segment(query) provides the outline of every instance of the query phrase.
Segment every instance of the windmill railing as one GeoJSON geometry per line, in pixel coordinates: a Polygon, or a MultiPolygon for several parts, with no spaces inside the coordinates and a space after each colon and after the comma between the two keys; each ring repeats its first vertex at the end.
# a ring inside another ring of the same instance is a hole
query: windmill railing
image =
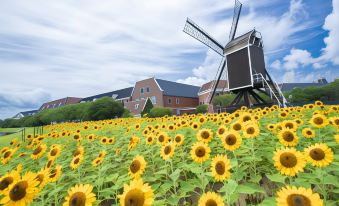
{"type": "Polygon", "coordinates": [[[280,101],[279,98],[278,98],[269,84],[266,80],[261,73],[258,73],[253,75],[253,79],[258,82],[262,82],[264,87],[265,85],[269,88],[270,94],[271,99],[274,96],[275,99],[277,100],[279,107],[284,106],[280,101]]]}

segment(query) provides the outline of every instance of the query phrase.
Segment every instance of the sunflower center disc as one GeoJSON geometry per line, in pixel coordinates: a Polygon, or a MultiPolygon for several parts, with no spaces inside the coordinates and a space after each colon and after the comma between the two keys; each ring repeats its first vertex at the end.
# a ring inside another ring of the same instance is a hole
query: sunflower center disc
{"type": "Polygon", "coordinates": [[[33,153],[35,155],[39,154],[42,150],[41,146],[40,146],[36,148],[33,153]]]}
{"type": "Polygon", "coordinates": [[[161,135],[159,137],[159,142],[163,142],[164,141],[164,137],[165,136],[161,135]]]}
{"type": "Polygon", "coordinates": [[[130,190],[126,195],[125,200],[125,206],[143,206],[144,204],[145,199],[144,194],[140,189],[132,189],[134,190],[130,190]]]}
{"type": "Polygon", "coordinates": [[[78,164],[80,162],[80,158],[76,158],[74,161],[74,164],[78,164]]]}
{"type": "Polygon", "coordinates": [[[221,161],[217,162],[215,166],[215,171],[216,169],[217,174],[222,175],[225,173],[225,163],[221,161]]]}
{"type": "Polygon", "coordinates": [[[57,154],[58,150],[56,149],[52,149],[50,153],[51,156],[55,156],[57,154]]]}
{"type": "Polygon", "coordinates": [[[79,135],[74,135],[74,139],[76,140],[79,139],[79,135]]]}
{"type": "Polygon", "coordinates": [[[222,128],[218,130],[218,134],[220,135],[224,134],[225,130],[226,129],[222,128]]]}
{"type": "Polygon", "coordinates": [[[319,161],[319,160],[323,160],[325,158],[325,154],[323,150],[319,148],[314,148],[316,149],[312,149],[309,153],[309,155],[310,155],[312,159],[319,161]]]}
{"type": "Polygon", "coordinates": [[[171,147],[172,146],[167,146],[164,148],[164,152],[166,155],[170,154],[171,150],[172,150],[171,147]]]}
{"type": "Polygon", "coordinates": [[[81,154],[80,150],[77,149],[74,153],[73,155],[74,157],[80,155],[81,154]]]}
{"type": "Polygon", "coordinates": [[[249,127],[249,129],[248,127],[246,131],[248,135],[249,133],[251,135],[252,133],[253,135],[255,131],[253,127],[249,127]]]}
{"type": "Polygon", "coordinates": [[[287,199],[288,206],[311,206],[311,202],[309,198],[305,197],[304,195],[296,194],[292,194],[288,196],[287,199]]]}
{"type": "Polygon", "coordinates": [[[3,179],[0,183],[0,190],[3,190],[7,188],[9,184],[10,185],[13,181],[14,179],[11,177],[7,177],[3,179]]]}
{"type": "Polygon", "coordinates": [[[180,136],[176,136],[175,139],[175,140],[178,144],[181,140],[181,137],[180,136]]]}
{"type": "Polygon", "coordinates": [[[237,123],[237,125],[236,123],[233,127],[233,129],[237,131],[241,130],[241,125],[237,123]]]}
{"type": "Polygon", "coordinates": [[[318,117],[314,119],[314,123],[318,125],[321,125],[323,123],[323,119],[320,117],[318,117]]]}
{"type": "Polygon", "coordinates": [[[293,129],[293,124],[291,123],[287,123],[285,124],[286,128],[293,129]]]}
{"type": "Polygon", "coordinates": [[[227,144],[230,145],[234,145],[236,142],[237,141],[235,136],[232,134],[231,134],[227,136],[226,139],[225,138],[227,144]]]}
{"type": "Polygon", "coordinates": [[[22,181],[17,183],[16,183],[10,191],[9,194],[9,196],[11,200],[16,201],[20,200],[26,196],[26,189],[28,186],[28,185],[27,181],[22,181]]]}
{"type": "Polygon", "coordinates": [[[312,135],[312,132],[308,130],[306,133],[308,135],[312,135]]]}
{"type": "Polygon", "coordinates": [[[294,140],[294,136],[289,130],[287,133],[286,131],[283,135],[283,139],[288,142],[290,142],[294,140]]]}
{"type": "Polygon", "coordinates": [[[148,140],[148,142],[152,142],[152,137],[149,137],[148,140]]]}
{"type": "Polygon", "coordinates": [[[203,131],[201,134],[201,137],[204,139],[208,139],[210,135],[209,134],[207,131],[203,131]]]}
{"type": "Polygon", "coordinates": [[[85,206],[86,204],[86,195],[82,192],[77,192],[73,194],[69,200],[69,206],[85,206]]]}
{"type": "Polygon", "coordinates": [[[47,166],[49,169],[52,165],[53,164],[53,160],[49,160],[47,164],[47,166]]]}
{"type": "Polygon", "coordinates": [[[205,206],[217,206],[217,205],[216,201],[212,199],[208,199],[206,202],[205,206]]]}
{"type": "Polygon", "coordinates": [[[130,168],[131,172],[134,173],[138,172],[140,169],[141,165],[139,161],[137,160],[135,160],[131,163],[130,168]]]}
{"type": "Polygon", "coordinates": [[[195,150],[196,157],[197,155],[199,158],[204,157],[206,152],[205,153],[205,148],[201,146],[199,147],[195,150]]]}
{"type": "Polygon", "coordinates": [[[7,151],[6,153],[5,151],[4,158],[10,157],[9,156],[11,155],[11,151],[7,151]]]}
{"type": "Polygon", "coordinates": [[[251,120],[251,117],[250,116],[246,116],[244,117],[243,118],[243,122],[245,122],[251,120]]]}
{"type": "Polygon", "coordinates": [[[297,163],[297,159],[295,155],[294,154],[289,152],[286,152],[280,155],[280,163],[285,167],[290,168],[294,167],[297,163]]]}

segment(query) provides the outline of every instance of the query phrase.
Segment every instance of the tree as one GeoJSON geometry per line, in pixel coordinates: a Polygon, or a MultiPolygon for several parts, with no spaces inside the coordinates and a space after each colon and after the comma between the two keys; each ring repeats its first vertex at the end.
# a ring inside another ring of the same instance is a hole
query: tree
{"type": "Polygon", "coordinates": [[[148,98],[145,104],[143,111],[141,113],[142,118],[145,114],[149,115],[150,112],[153,107],[154,107],[151,100],[149,99],[151,98],[148,98]]]}
{"type": "Polygon", "coordinates": [[[196,113],[207,113],[208,109],[208,105],[204,104],[197,106],[196,109],[196,113]]]}
{"type": "Polygon", "coordinates": [[[97,100],[90,105],[87,111],[87,118],[90,120],[98,120],[111,119],[117,117],[121,117],[124,111],[124,109],[121,103],[114,101],[112,98],[108,97],[104,97],[97,100]]]}

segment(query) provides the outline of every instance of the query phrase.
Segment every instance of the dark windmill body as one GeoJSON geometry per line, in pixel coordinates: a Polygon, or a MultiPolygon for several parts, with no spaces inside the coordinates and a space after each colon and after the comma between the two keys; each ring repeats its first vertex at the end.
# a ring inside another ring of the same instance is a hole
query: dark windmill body
{"type": "Polygon", "coordinates": [[[286,101],[277,84],[273,82],[265,67],[262,37],[260,33],[254,29],[238,37],[234,38],[236,31],[242,5],[238,0],[236,0],[235,4],[232,28],[229,37],[229,41],[224,47],[202,29],[189,19],[187,19],[184,31],[185,32],[203,43],[223,57],[218,70],[214,84],[211,85],[212,93],[205,102],[211,103],[216,91],[218,83],[224,74],[226,76],[228,84],[228,88],[222,91],[232,92],[237,95],[228,108],[231,109],[231,108],[235,109],[243,105],[244,105],[250,108],[260,106],[265,106],[269,104],[258,94],[263,93],[267,95],[280,107],[285,107],[286,101]]]}

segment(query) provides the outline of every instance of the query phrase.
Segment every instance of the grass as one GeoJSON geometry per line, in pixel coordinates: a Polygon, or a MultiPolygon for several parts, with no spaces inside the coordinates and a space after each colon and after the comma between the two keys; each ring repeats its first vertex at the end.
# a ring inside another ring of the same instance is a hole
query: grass
{"type": "MultiPolygon", "coordinates": [[[[10,142],[13,138],[19,138],[17,139],[21,140],[21,132],[17,133],[11,134],[10,135],[0,136],[0,148],[5,147],[3,146],[8,146],[10,142]]],[[[14,132],[20,130],[20,128],[0,128],[0,132],[14,132]]],[[[29,134],[33,134],[34,130],[33,131],[33,127],[30,127],[26,128],[26,135],[29,134]]]]}

